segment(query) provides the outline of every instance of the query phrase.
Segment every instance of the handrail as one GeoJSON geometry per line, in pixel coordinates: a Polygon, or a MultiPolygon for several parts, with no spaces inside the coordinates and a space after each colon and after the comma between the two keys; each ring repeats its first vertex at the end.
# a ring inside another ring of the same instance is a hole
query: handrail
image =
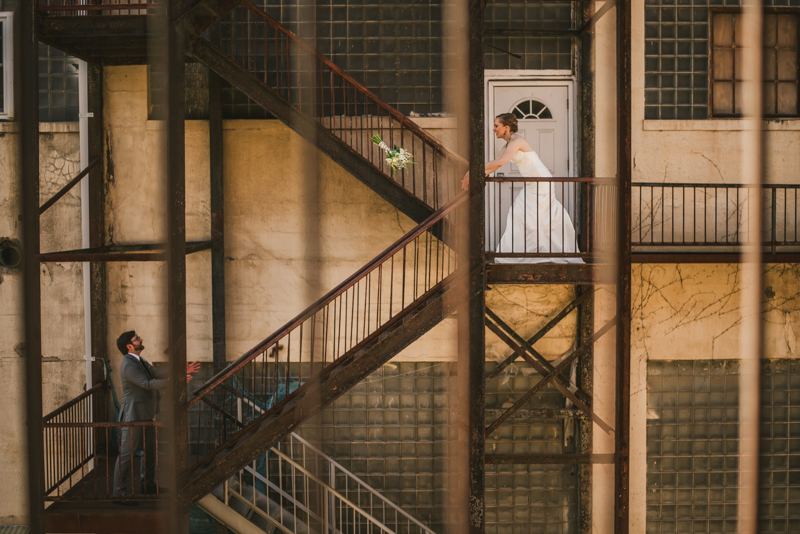
{"type": "Polygon", "coordinates": [[[386,112],[410,131],[422,138],[441,152],[466,165],[468,164],[467,160],[448,148],[414,122],[397,110],[384,102],[367,88],[360,83],[326,57],[282,25],[276,20],[256,6],[249,0],[243,0],[241,5],[260,17],[272,27],[283,34],[305,51],[313,55],[319,61],[381,107],[386,112]]]}
{"type": "Polygon", "coordinates": [[[41,215],[68,192],[78,183],[103,159],[99,156],[93,160],[76,176],[56,193],[39,208],[39,214],[41,215]]]}
{"type": "Polygon", "coordinates": [[[108,385],[105,379],[104,381],[99,382],[91,388],[66,403],[43,417],[43,422],[47,424],[50,420],[63,413],[73,406],[77,404],[82,400],[90,396],[94,393],[103,389],[108,385]]]}
{"type": "Polygon", "coordinates": [[[231,376],[249,362],[256,355],[272,344],[277,339],[282,337],[321,310],[326,304],[344,293],[358,281],[373,271],[383,262],[412,242],[418,237],[443,219],[460,205],[467,197],[467,192],[462,192],[444,206],[357,271],[275,332],[247,352],[226,368],[220,371],[194,392],[195,397],[189,401],[189,406],[195,404],[212,388],[231,376]]]}

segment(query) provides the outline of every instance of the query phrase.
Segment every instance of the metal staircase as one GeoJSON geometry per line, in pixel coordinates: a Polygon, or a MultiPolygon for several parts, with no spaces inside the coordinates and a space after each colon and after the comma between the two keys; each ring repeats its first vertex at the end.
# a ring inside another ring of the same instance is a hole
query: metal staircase
{"type": "Polygon", "coordinates": [[[193,464],[188,473],[182,504],[187,507],[239,472],[266,450],[433,327],[469,297],[467,279],[480,269],[459,262],[453,249],[432,234],[435,229],[445,224],[453,233],[457,227],[452,221],[468,196],[462,193],[299,315],[215,376],[197,391],[189,403],[193,431],[189,441],[193,464]],[[262,410],[252,402],[253,397],[266,410],[262,410]]]}
{"type": "MultiPolygon", "coordinates": [[[[309,532],[330,533],[358,532],[391,533],[399,532],[433,534],[433,531],[299,435],[293,432],[228,480],[213,493],[217,502],[234,511],[263,532],[297,534],[309,532]]],[[[227,523],[219,508],[205,498],[198,504],[221,522],[227,523]]]]}
{"type": "Polygon", "coordinates": [[[449,202],[460,192],[460,180],[466,170],[466,161],[395,109],[387,104],[333,63],[248,0],[244,1],[187,44],[187,54],[210,68],[310,142],[377,193],[418,223],[449,202]],[[379,148],[369,140],[373,134],[379,134],[389,146],[402,146],[413,154],[415,163],[404,170],[392,171],[379,148]]]}

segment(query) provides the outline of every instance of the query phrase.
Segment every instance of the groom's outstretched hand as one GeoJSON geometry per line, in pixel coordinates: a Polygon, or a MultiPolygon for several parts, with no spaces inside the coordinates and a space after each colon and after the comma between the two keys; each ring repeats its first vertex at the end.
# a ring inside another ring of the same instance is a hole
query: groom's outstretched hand
{"type": "Polygon", "coordinates": [[[462,180],[461,185],[462,190],[466,190],[465,191],[469,189],[469,172],[467,172],[462,180]]]}
{"type": "Polygon", "coordinates": [[[187,364],[187,383],[191,381],[193,376],[192,375],[196,373],[200,370],[200,362],[195,361],[187,364]]]}

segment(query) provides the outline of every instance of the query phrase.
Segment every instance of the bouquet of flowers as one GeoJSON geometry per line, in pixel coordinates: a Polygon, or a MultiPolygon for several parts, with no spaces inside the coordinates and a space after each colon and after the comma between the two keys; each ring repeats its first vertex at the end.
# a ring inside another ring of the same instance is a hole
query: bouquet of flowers
{"type": "Polygon", "coordinates": [[[392,176],[394,175],[394,171],[398,169],[403,170],[408,164],[413,163],[412,158],[413,158],[412,154],[401,147],[397,147],[391,148],[381,139],[380,135],[375,134],[370,138],[373,143],[379,146],[386,154],[386,162],[392,169],[392,176]]]}

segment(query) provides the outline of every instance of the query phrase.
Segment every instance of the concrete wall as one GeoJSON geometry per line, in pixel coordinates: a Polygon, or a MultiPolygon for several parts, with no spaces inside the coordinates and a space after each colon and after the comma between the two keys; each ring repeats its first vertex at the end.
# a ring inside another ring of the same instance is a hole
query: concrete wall
{"type": "MultiPolygon", "coordinates": [[[[0,268],[0,298],[3,329],[0,334],[0,403],[4,408],[4,422],[0,436],[0,476],[5,482],[0,489],[0,524],[23,524],[27,515],[26,488],[24,359],[26,355],[22,317],[22,282],[21,269],[0,268]]],[[[42,287],[42,323],[47,326],[42,333],[43,384],[43,404],[45,414],[82,392],[85,382],[83,327],[83,295],[81,265],[70,263],[47,263],[32,267],[39,270],[42,287]]],[[[79,172],[78,151],[78,137],[76,125],[64,123],[44,124],[40,128],[40,204],[48,199],[79,172]]],[[[17,124],[0,122],[0,239],[10,239],[18,243],[21,237],[19,181],[17,171],[17,124]]],[[[75,188],[41,216],[41,248],[43,252],[80,248],[81,240],[79,188],[75,188]]]]}

